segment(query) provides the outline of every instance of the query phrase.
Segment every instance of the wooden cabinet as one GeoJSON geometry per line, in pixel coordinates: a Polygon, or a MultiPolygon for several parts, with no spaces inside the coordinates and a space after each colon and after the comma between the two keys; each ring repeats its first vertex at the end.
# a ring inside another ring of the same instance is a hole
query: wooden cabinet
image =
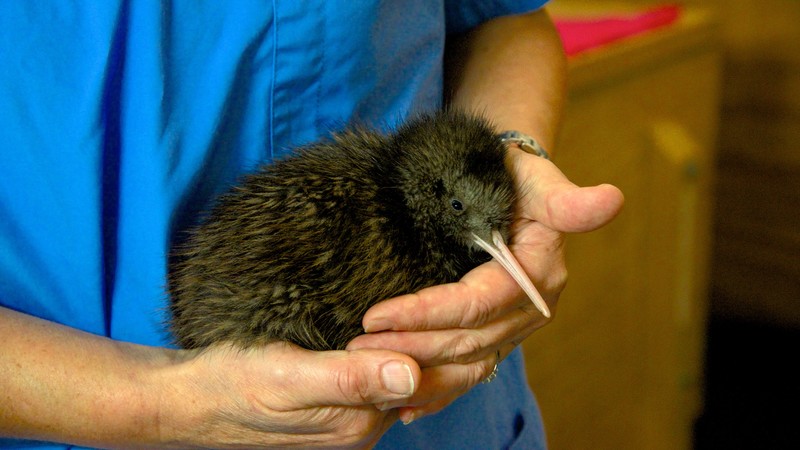
{"type": "MultiPolygon", "coordinates": [[[[626,196],[626,207],[613,224],[594,233],[567,236],[567,262],[571,277],[560,301],[555,321],[537,332],[524,343],[529,381],[539,400],[552,449],[690,449],[692,424],[699,411],[701,399],[711,222],[714,151],[718,117],[720,57],[713,19],[701,11],[689,11],[673,26],[574,57],[570,62],[569,105],[554,162],[577,184],[590,185],[608,182],[620,187],[626,196]]],[[[555,3],[553,10],[556,16],[574,12],[555,3]]]]}

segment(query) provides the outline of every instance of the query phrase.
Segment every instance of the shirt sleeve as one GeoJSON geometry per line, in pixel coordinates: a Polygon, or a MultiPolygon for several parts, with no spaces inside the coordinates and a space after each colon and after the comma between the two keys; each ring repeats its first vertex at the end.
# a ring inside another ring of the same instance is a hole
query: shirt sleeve
{"type": "Polygon", "coordinates": [[[462,33],[484,22],[501,16],[518,14],[537,10],[544,6],[550,0],[473,0],[469,1],[455,0],[445,0],[445,6],[447,33],[462,33]]]}

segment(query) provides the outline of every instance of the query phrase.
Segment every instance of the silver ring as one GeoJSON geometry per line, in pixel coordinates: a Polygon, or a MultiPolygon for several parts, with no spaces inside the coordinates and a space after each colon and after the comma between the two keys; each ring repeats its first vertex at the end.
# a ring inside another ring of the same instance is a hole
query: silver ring
{"type": "Polygon", "coordinates": [[[481,383],[483,384],[487,384],[491,382],[497,377],[498,371],[498,366],[500,362],[500,352],[498,349],[496,352],[496,361],[492,371],[481,383]]]}

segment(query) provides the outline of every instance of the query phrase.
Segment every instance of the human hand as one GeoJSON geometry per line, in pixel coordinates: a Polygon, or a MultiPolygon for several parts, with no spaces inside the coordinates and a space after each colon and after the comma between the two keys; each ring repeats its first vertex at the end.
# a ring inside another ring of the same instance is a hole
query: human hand
{"type": "MultiPolygon", "coordinates": [[[[419,292],[390,299],[374,306],[364,315],[363,324],[368,334],[357,337],[349,344],[348,349],[383,348],[411,355],[423,368],[421,385],[414,396],[380,405],[383,409],[400,407],[400,417],[405,423],[440,410],[488,376],[498,361],[506,356],[529,335],[548,322],[538,311],[509,274],[494,260],[473,269],[458,282],[424,289],[419,292]]],[[[580,188],[571,183],[558,168],[549,161],[511,147],[506,162],[513,175],[520,195],[511,234],[511,250],[539,290],[551,310],[555,312],[557,300],[566,283],[567,273],[564,262],[564,233],[592,231],[610,222],[623,206],[623,196],[617,188],[609,185],[580,188]]]]}
{"type": "Polygon", "coordinates": [[[420,380],[420,369],[410,357],[384,350],[312,352],[288,343],[273,343],[264,347],[244,350],[223,346],[214,347],[197,352],[183,352],[183,360],[171,374],[170,389],[162,401],[162,434],[171,441],[184,445],[221,448],[232,447],[293,446],[335,448],[370,448],[398,418],[397,411],[379,411],[374,404],[406,398],[413,393],[420,380]]]}

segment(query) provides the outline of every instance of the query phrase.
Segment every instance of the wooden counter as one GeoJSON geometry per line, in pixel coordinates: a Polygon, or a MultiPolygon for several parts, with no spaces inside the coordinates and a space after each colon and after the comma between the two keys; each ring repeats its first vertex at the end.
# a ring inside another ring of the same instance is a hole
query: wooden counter
{"type": "MultiPolygon", "coordinates": [[[[560,300],[555,322],[538,331],[524,343],[529,381],[542,409],[551,449],[691,449],[691,428],[701,405],[703,347],[706,315],[714,153],[718,117],[720,56],[713,19],[700,11],[687,11],[678,23],[571,59],[569,103],[555,163],[579,186],[609,182],[624,190],[627,206],[613,224],[597,232],[567,237],[567,262],[571,278],[560,300]]],[[[579,10],[554,7],[556,17],[579,10]]]]}

